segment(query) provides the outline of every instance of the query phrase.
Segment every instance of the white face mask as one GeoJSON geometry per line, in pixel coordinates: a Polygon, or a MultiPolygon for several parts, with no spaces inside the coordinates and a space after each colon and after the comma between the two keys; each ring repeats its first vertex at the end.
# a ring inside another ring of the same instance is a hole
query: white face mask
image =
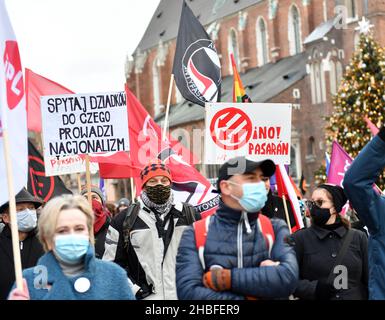
{"type": "Polygon", "coordinates": [[[37,224],[37,217],[36,210],[26,209],[23,210],[18,212],[17,213],[17,220],[18,230],[22,232],[28,232],[36,228],[37,224]]]}

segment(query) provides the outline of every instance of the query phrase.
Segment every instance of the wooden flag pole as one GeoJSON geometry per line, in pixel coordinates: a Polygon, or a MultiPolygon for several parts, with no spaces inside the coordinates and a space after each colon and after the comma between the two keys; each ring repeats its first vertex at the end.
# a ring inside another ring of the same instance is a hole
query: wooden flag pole
{"type": "Polygon", "coordinates": [[[89,203],[91,206],[92,207],[91,187],[90,167],[90,161],[88,153],[86,156],[86,179],[87,191],[87,195],[89,203]]]}
{"type": "Polygon", "coordinates": [[[82,189],[81,182],[81,178],[80,173],[77,173],[77,177],[78,189],[79,194],[81,194],[82,189]]]}
{"type": "Polygon", "coordinates": [[[3,130],[4,152],[6,166],[7,170],[8,192],[9,204],[10,222],[11,228],[12,244],[14,264],[16,284],[17,289],[23,290],[22,270],[20,250],[19,243],[19,234],[17,224],[16,203],[15,199],[14,184],[12,170],[12,164],[10,156],[9,140],[8,135],[8,131],[5,127],[3,130]]]}
{"type": "Polygon", "coordinates": [[[165,118],[163,128],[162,137],[162,141],[165,141],[166,139],[166,135],[168,127],[169,109],[170,109],[171,97],[173,84],[174,78],[174,74],[171,74],[169,88],[167,103],[165,114],[165,118]]]}
{"type": "Polygon", "coordinates": [[[134,179],[132,176],[130,179],[131,193],[131,198],[133,204],[135,201],[136,189],[134,185],[134,179]]]}
{"type": "Polygon", "coordinates": [[[286,202],[286,198],[284,194],[283,193],[282,198],[284,207],[285,215],[290,234],[292,233],[292,229],[289,216],[286,202]]]}

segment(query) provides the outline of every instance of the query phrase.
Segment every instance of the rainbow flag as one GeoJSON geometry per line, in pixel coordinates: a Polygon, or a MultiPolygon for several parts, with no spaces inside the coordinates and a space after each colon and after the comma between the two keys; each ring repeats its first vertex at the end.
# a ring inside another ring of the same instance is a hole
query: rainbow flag
{"type": "Polygon", "coordinates": [[[241,80],[238,72],[236,68],[236,65],[234,57],[232,53],[230,55],[232,64],[234,81],[233,86],[233,102],[237,102],[241,103],[248,102],[252,102],[248,95],[246,93],[241,80]]]}

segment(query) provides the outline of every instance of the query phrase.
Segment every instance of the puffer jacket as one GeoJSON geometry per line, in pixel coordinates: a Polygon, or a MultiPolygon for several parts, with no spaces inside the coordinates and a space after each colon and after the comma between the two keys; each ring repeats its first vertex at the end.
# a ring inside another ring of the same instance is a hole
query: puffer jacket
{"type": "Polygon", "coordinates": [[[216,299],[243,299],[247,296],[270,299],[277,298],[286,298],[295,290],[298,280],[298,267],[294,249],[284,241],[289,234],[289,230],[284,221],[277,219],[271,219],[275,235],[275,239],[270,258],[265,240],[258,227],[258,213],[248,213],[246,220],[243,213],[229,208],[221,200],[218,210],[211,218],[205,246],[204,255],[206,270],[203,269],[197,253],[194,230],[190,226],[184,233],[180,243],[176,261],[176,275],[177,293],[179,299],[201,300],[216,299]],[[216,292],[204,286],[202,280],[204,273],[214,265],[219,265],[227,269],[231,269],[231,291],[216,292]],[[259,267],[260,263],[267,259],[281,262],[278,266],[259,267]],[[247,233],[246,226],[249,222],[251,232],[247,233]]]}
{"type": "Polygon", "coordinates": [[[345,175],[343,184],[345,192],[348,198],[359,217],[366,225],[370,235],[368,240],[369,274],[369,300],[385,300],[385,197],[374,191],[373,186],[379,175],[385,169],[385,128],[382,128],[379,134],[372,139],[361,151],[348,170],[345,175]]]}

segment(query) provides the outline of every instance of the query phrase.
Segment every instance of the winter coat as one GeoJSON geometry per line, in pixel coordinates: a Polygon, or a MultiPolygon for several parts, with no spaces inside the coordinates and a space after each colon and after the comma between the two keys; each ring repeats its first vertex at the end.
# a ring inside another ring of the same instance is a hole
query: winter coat
{"type": "MultiPolygon", "coordinates": [[[[282,198],[272,194],[271,190],[269,190],[267,202],[262,210],[261,210],[263,214],[270,218],[276,218],[284,220],[286,224],[287,222],[286,216],[285,212],[282,198]]],[[[286,201],[291,228],[295,227],[296,223],[293,212],[290,202],[287,199],[286,201]]]]}
{"type": "Polygon", "coordinates": [[[248,214],[248,220],[252,232],[247,233],[245,227],[247,220],[243,219],[242,212],[229,208],[221,200],[216,213],[211,217],[204,252],[204,258],[206,270],[204,270],[200,262],[196,245],[194,229],[190,226],[184,233],[180,244],[177,257],[176,276],[178,298],[187,300],[234,299],[243,299],[247,296],[262,298],[286,298],[296,289],[298,278],[298,267],[294,250],[291,246],[285,243],[284,239],[289,235],[289,230],[284,221],[277,219],[271,219],[275,235],[275,240],[270,257],[265,240],[258,227],[258,213],[248,214]],[[214,265],[219,265],[227,269],[231,269],[231,291],[216,292],[205,287],[202,281],[203,275],[214,265]],[[281,262],[278,266],[259,267],[260,263],[267,259],[281,262]]]}
{"type": "MultiPolygon", "coordinates": [[[[326,281],[334,265],[343,242],[347,230],[342,224],[334,230],[330,230],[313,225],[306,229],[302,229],[298,231],[291,236],[296,251],[300,275],[300,280],[294,295],[300,299],[313,300],[318,298],[316,295],[316,287],[319,280],[326,281]]],[[[335,290],[329,300],[367,300],[368,296],[368,271],[367,248],[367,236],[362,232],[351,228],[349,232],[353,232],[353,236],[348,248],[340,264],[346,267],[348,274],[348,289],[343,289],[335,290]]],[[[340,274],[336,273],[335,278],[340,274]]]]}
{"type": "Polygon", "coordinates": [[[107,220],[97,233],[95,233],[95,254],[96,258],[98,258],[102,259],[104,253],[105,247],[105,241],[108,228],[110,224],[110,219],[111,218],[107,217],[107,220]]]}
{"type": "MultiPolygon", "coordinates": [[[[6,225],[0,235],[0,300],[6,299],[11,288],[15,280],[15,273],[13,256],[11,232],[10,227],[6,225]]],[[[44,251],[36,235],[36,230],[29,232],[26,238],[20,242],[21,263],[23,269],[35,266],[38,260],[44,253],[44,251]]]]}
{"type": "Polygon", "coordinates": [[[385,197],[378,194],[373,188],[373,184],[385,167],[385,141],[376,135],[363,149],[351,165],[345,175],[343,184],[345,192],[352,205],[360,219],[366,224],[370,235],[369,240],[369,299],[378,300],[385,300],[385,197]]]}
{"type": "Polygon", "coordinates": [[[177,299],[175,280],[175,262],[177,251],[182,234],[188,224],[183,207],[182,202],[175,202],[168,215],[172,216],[172,224],[168,222],[168,227],[171,231],[165,243],[157,227],[157,221],[154,213],[139,200],[140,208],[138,216],[129,234],[129,240],[128,247],[125,248],[123,232],[123,223],[129,209],[124,210],[116,216],[111,222],[106,238],[106,248],[103,260],[111,260],[117,263],[121,266],[126,269],[128,275],[134,285],[134,290],[138,299],[144,299],[173,300],[177,299]]]}
{"type": "Polygon", "coordinates": [[[94,253],[94,249],[90,246],[85,258],[85,271],[80,275],[72,277],[67,277],[63,272],[57,260],[51,251],[43,255],[39,260],[36,267],[30,268],[23,271],[23,277],[26,279],[31,300],[134,300],[135,298],[124,270],[114,263],[100,260],[95,258],[94,253]],[[80,292],[78,284],[84,280],[90,284],[89,289],[84,292],[80,292]],[[47,283],[49,288],[45,288],[47,283]]]}

